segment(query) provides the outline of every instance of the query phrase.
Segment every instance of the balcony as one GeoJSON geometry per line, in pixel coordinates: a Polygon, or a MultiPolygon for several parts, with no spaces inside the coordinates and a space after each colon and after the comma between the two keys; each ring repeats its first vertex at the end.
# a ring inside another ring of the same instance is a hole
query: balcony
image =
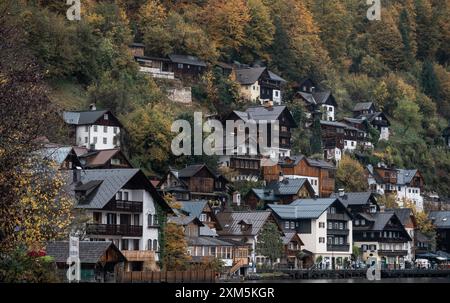
{"type": "Polygon", "coordinates": [[[349,230],[347,229],[327,229],[327,235],[341,235],[348,236],[349,234],[349,230]]]}
{"type": "Polygon", "coordinates": [[[405,250],[378,250],[378,255],[383,256],[405,256],[409,253],[405,250]]]}
{"type": "Polygon", "coordinates": [[[345,221],[349,220],[349,218],[347,214],[341,213],[327,213],[327,220],[336,220],[345,221]]]}
{"type": "Polygon", "coordinates": [[[120,236],[141,237],[142,235],[142,226],[132,225],[123,225],[101,224],[87,224],[87,228],[86,233],[89,235],[115,235],[120,236]]]}
{"type": "Polygon", "coordinates": [[[105,210],[117,211],[121,211],[132,212],[142,213],[143,209],[143,202],[132,201],[128,201],[116,200],[108,203],[108,204],[105,208],[105,210]]]}
{"type": "Polygon", "coordinates": [[[350,245],[348,244],[338,245],[340,244],[327,244],[327,251],[345,252],[348,252],[350,249],[350,245]]]}

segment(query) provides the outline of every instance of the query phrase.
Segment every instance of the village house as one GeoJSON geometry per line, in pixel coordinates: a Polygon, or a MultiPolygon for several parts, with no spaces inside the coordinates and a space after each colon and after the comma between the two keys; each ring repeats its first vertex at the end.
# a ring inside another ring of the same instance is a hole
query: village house
{"type": "Polygon", "coordinates": [[[207,264],[215,259],[218,259],[222,261],[224,268],[224,272],[231,274],[236,274],[240,275],[245,273],[245,268],[248,264],[249,244],[236,242],[237,241],[227,241],[216,236],[208,236],[202,235],[201,228],[205,226],[197,217],[190,215],[188,216],[180,215],[177,217],[168,217],[168,223],[172,223],[182,227],[185,237],[187,245],[187,254],[192,257],[190,260],[191,266],[207,264]]]}
{"type": "Polygon", "coordinates": [[[423,198],[421,193],[424,186],[424,179],[421,174],[417,169],[411,169],[413,170],[390,168],[383,164],[380,163],[375,167],[369,164],[366,168],[366,174],[368,181],[369,187],[372,191],[381,195],[388,194],[395,194],[396,200],[400,207],[406,206],[406,202],[413,203],[417,211],[423,211],[424,207],[423,202],[423,198]]]}
{"type": "Polygon", "coordinates": [[[416,258],[419,258],[421,254],[422,255],[426,255],[434,251],[433,246],[433,242],[432,238],[426,235],[418,230],[416,230],[415,233],[415,237],[414,242],[415,246],[414,247],[414,254],[416,258]]]}
{"type": "Polygon", "coordinates": [[[196,200],[202,200],[215,201],[220,204],[225,203],[227,194],[227,185],[229,182],[226,178],[221,175],[215,173],[204,164],[198,164],[196,165],[191,165],[179,170],[171,168],[168,173],[160,182],[158,186],[159,191],[165,194],[169,193],[175,196],[176,199],[181,201],[196,200]]]}
{"type": "Polygon", "coordinates": [[[77,169],[67,174],[69,179],[70,191],[77,201],[76,208],[83,212],[83,216],[88,219],[86,226],[86,237],[92,241],[112,241],[121,251],[129,261],[126,270],[138,271],[148,269],[156,270],[156,262],[159,258],[160,238],[160,219],[172,211],[164,199],[160,196],[141,170],[137,169],[95,169],[83,170],[77,169]]]}
{"type": "Polygon", "coordinates": [[[222,166],[229,167],[237,171],[239,175],[236,179],[249,179],[258,180],[261,172],[261,162],[262,157],[259,143],[263,140],[262,134],[264,125],[259,125],[259,121],[267,121],[267,137],[265,140],[267,144],[267,153],[269,158],[285,157],[290,155],[291,151],[291,129],[298,127],[291,113],[286,106],[274,106],[267,105],[246,108],[246,111],[233,111],[223,122],[225,127],[225,121],[241,121],[244,123],[256,123],[257,131],[256,138],[250,138],[248,128],[239,129],[235,128],[229,135],[235,136],[235,145],[231,151],[225,148],[224,155],[220,157],[219,161],[222,166]],[[245,144],[237,146],[237,141],[238,131],[245,133],[245,144]],[[279,137],[271,137],[272,129],[279,132],[279,137]],[[278,120],[278,126],[273,122],[278,120]]]}
{"type": "Polygon", "coordinates": [[[265,209],[266,204],[288,204],[300,198],[313,198],[315,195],[315,191],[309,183],[308,179],[304,178],[291,179],[285,178],[279,181],[272,181],[267,184],[266,187],[260,189],[256,188],[252,188],[244,198],[245,202],[244,204],[252,210],[261,209],[265,209]]]}
{"type": "Polygon", "coordinates": [[[270,211],[226,211],[216,214],[219,223],[222,229],[218,231],[220,238],[227,241],[236,241],[239,243],[249,245],[249,263],[241,266],[247,269],[241,269],[246,272],[251,268],[254,273],[256,270],[256,266],[266,263],[266,257],[257,254],[256,249],[258,241],[258,236],[266,224],[270,222],[276,223],[275,219],[270,211]]]}
{"type": "Polygon", "coordinates": [[[301,257],[302,251],[302,247],[304,244],[300,238],[297,232],[285,230],[282,240],[284,248],[283,255],[280,262],[280,267],[285,267],[291,269],[296,269],[303,268],[303,261],[301,257]]]}
{"type": "Polygon", "coordinates": [[[120,149],[116,148],[115,149],[95,150],[90,150],[84,147],[74,147],[74,151],[78,158],[80,162],[83,169],[110,169],[129,168],[133,168],[132,164],[131,164],[127,158],[120,149]]]}
{"type": "Polygon", "coordinates": [[[330,163],[322,160],[308,158],[302,155],[297,155],[295,156],[287,157],[280,160],[276,166],[267,166],[263,167],[263,177],[266,182],[277,181],[283,178],[295,179],[296,178],[306,178],[314,190],[316,195],[323,197],[329,197],[335,190],[335,177],[336,167],[330,163]]]}
{"type": "Polygon", "coordinates": [[[134,43],[129,47],[131,53],[140,67],[140,71],[149,75],[154,78],[174,80],[172,79],[196,79],[200,77],[206,69],[207,63],[197,57],[189,55],[171,54],[166,57],[150,56],[145,56],[145,48],[143,44],[139,43],[134,43]]]}
{"type": "Polygon", "coordinates": [[[331,92],[332,91],[327,90],[323,91],[319,90],[315,82],[310,79],[305,79],[297,86],[297,92],[294,97],[303,101],[308,112],[307,118],[311,118],[313,113],[317,110],[322,113],[321,118],[326,121],[334,121],[336,112],[338,105],[336,101],[331,92]]]}
{"type": "Polygon", "coordinates": [[[409,244],[412,240],[408,233],[397,216],[393,211],[386,211],[374,213],[357,213],[354,218],[354,225],[353,229],[354,239],[354,245],[360,248],[362,261],[366,261],[370,258],[375,258],[382,264],[382,268],[394,269],[405,268],[405,263],[408,259],[408,250],[409,244]]]}
{"type": "MultiPolygon", "coordinates": [[[[80,241],[79,244],[80,274],[80,282],[89,283],[95,282],[100,283],[109,283],[118,282],[118,278],[117,274],[123,270],[124,264],[127,260],[125,256],[121,252],[111,241],[80,241]]],[[[66,264],[69,257],[69,241],[55,241],[53,242],[49,242],[46,246],[46,255],[53,257],[55,263],[56,263],[58,275],[63,281],[67,281],[67,271],[70,266],[66,264]]]]}
{"type": "Polygon", "coordinates": [[[429,218],[432,222],[436,229],[437,236],[436,237],[436,250],[446,251],[444,252],[450,253],[450,211],[433,211],[429,213],[429,218]]]}
{"type": "Polygon", "coordinates": [[[339,190],[339,192],[331,195],[332,198],[338,198],[343,204],[352,214],[363,213],[375,213],[380,210],[380,207],[378,206],[377,199],[374,193],[370,192],[346,192],[343,190],[339,190]]]}
{"type": "Polygon", "coordinates": [[[234,69],[234,77],[236,81],[240,86],[239,94],[241,98],[247,101],[264,103],[266,101],[271,101],[275,104],[280,105],[282,102],[282,87],[287,81],[281,78],[281,77],[270,71],[265,67],[254,67],[240,66],[234,69]]]}
{"type": "Polygon", "coordinates": [[[393,211],[399,219],[401,223],[412,240],[407,242],[407,255],[405,260],[411,262],[416,259],[415,258],[416,251],[415,251],[417,235],[417,224],[415,216],[413,211],[409,208],[396,208],[392,209],[387,209],[384,211],[393,211]]]}
{"type": "Polygon", "coordinates": [[[97,110],[95,105],[91,105],[90,111],[67,111],[63,113],[64,121],[70,126],[71,130],[70,137],[73,137],[75,145],[93,150],[113,149],[120,147],[120,139],[121,131],[123,127],[119,120],[108,110],[97,110]]]}
{"type": "Polygon", "coordinates": [[[178,209],[188,216],[192,216],[199,219],[203,226],[200,227],[200,235],[217,235],[216,232],[217,229],[220,229],[215,213],[213,209],[209,204],[207,200],[194,200],[192,201],[177,201],[177,204],[181,207],[178,209]]]}
{"type": "Polygon", "coordinates": [[[75,147],[55,144],[45,143],[42,148],[37,151],[37,154],[43,159],[52,163],[56,165],[59,170],[71,170],[77,167],[81,167],[82,165],[75,151],[75,147]]]}
{"type": "Polygon", "coordinates": [[[390,122],[386,116],[383,112],[376,111],[375,105],[371,102],[365,102],[363,103],[357,103],[353,110],[354,118],[362,120],[365,119],[374,127],[380,132],[380,140],[389,140],[389,132],[390,122]]]}
{"type": "Polygon", "coordinates": [[[310,266],[317,263],[318,267],[330,269],[342,268],[350,263],[352,251],[352,216],[339,199],[333,198],[320,198],[316,199],[300,199],[295,201],[289,205],[283,205],[269,204],[268,206],[284,231],[296,231],[304,244],[304,251],[307,255],[305,257],[304,264],[310,266]]]}

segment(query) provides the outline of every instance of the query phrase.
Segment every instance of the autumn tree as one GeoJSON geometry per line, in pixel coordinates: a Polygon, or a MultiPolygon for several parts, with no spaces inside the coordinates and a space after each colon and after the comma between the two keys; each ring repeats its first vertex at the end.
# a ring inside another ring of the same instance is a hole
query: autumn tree
{"type": "Polygon", "coordinates": [[[364,168],[359,162],[348,155],[343,155],[341,160],[339,162],[336,174],[336,178],[337,188],[342,188],[349,192],[359,192],[366,191],[368,187],[367,179],[365,175],[364,168]]]}
{"type": "Polygon", "coordinates": [[[391,193],[390,194],[386,194],[382,195],[377,198],[377,202],[379,206],[382,206],[389,209],[398,208],[399,206],[397,202],[396,195],[391,193]]]}
{"type": "Polygon", "coordinates": [[[202,13],[201,20],[203,27],[208,33],[211,43],[221,51],[222,55],[226,56],[230,52],[237,51],[246,42],[246,28],[251,19],[249,9],[245,0],[211,0],[207,2],[202,13]]]}
{"type": "Polygon", "coordinates": [[[433,10],[431,4],[429,0],[415,0],[416,25],[417,41],[418,50],[417,51],[417,58],[423,60],[428,59],[432,59],[436,51],[438,45],[437,40],[437,34],[439,29],[436,27],[437,25],[433,19],[433,10]]]}
{"type": "Polygon", "coordinates": [[[276,224],[271,222],[267,222],[264,226],[262,230],[258,236],[258,241],[256,245],[256,253],[266,257],[271,261],[272,267],[274,262],[282,256],[283,249],[283,245],[281,237],[281,233],[278,228],[276,224]]]}
{"type": "Polygon", "coordinates": [[[164,231],[165,235],[164,251],[163,264],[165,270],[184,270],[187,268],[190,258],[187,253],[187,243],[185,239],[184,234],[182,227],[172,223],[167,223],[164,231]]]}

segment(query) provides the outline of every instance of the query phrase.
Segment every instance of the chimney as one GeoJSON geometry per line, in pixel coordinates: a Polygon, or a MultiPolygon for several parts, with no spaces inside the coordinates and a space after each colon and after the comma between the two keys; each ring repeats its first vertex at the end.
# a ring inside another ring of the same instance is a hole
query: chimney
{"type": "Polygon", "coordinates": [[[96,106],[95,103],[91,103],[93,104],[90,104],[89,108],[91,111],[95,111],[96,110],[96,106]]]}
{"type": "Polygon", "coordinates": [[[81,182],[81,167],[77,166],[73,171],[73,183],[76,183],[81,182]]]}
{"type": "Polygon", "coordinates": [[[339,194],[339,197],[344,197],[345,195],[345,190],[344,189],[340,189],[338,190],[339,194]]]}

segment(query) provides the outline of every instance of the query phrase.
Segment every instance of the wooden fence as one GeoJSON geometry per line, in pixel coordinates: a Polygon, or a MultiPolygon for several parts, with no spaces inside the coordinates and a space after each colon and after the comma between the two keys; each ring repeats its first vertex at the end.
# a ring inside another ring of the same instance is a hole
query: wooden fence
{"type": "Polygon", "coordinates": [[[197,271],[163,271],[159,272],[153,271],[144,271],[124,272],[119,275],[119,281],[123,283],[212,283],[216,282],[217,277],[217,273],[215,271],[207,270],[199,270],[197,271]]]}

